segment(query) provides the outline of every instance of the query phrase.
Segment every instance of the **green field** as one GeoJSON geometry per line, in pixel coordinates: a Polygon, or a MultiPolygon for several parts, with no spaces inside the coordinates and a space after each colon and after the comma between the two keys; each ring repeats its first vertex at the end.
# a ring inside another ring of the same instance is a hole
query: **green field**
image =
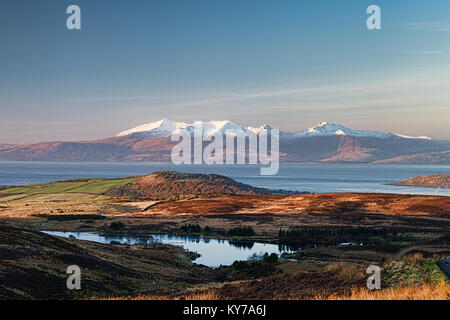
{"type": "Polygon", "coordinates": [[[0,190],[0,196],[4,195],[25,194],[31,195],[46,194],[71,193],[101,194],[103,194],[112,188],[122,186],[134,181],[140,177],[136,176],[134,177],[130,177],[111,179],[94,178],[69,180],[40,184],[21,186],[0,190]]]}

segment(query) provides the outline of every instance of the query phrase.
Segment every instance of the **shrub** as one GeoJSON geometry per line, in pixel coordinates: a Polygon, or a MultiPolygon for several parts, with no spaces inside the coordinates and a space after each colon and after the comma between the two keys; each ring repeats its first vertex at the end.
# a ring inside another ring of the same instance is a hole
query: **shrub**
{"type": "Polygon", "coordinates": [[[120,230],[124,228],[125,227],[124,223],[123,223],[120,221],[115,221],[110,224],[110,228],[114,230],[120,230]]]}
{"type": "Polygon", "coordinates": [[[205,226],[204,231],[204,233],[212,233],[212,229],[208,226],[205,226]]]}
{"type": "Polygon", "coordinates": [[[278,255],[274,253],[270,254],[269,256],[268,253],[265,253],[263,258],[263,262],[264,261],[268,263],[277,263],[278,261],[278,255]]]}

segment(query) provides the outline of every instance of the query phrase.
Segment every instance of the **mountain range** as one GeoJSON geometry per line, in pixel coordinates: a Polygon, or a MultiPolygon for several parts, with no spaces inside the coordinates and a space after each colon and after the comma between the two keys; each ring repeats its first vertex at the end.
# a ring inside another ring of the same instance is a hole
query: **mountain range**
{"type": "MultiPolygon", "coordinates": [[[[357,163],[397,163],[450,164],[450,141],[442,140],[436,140],[426,136],[412,137],[395,133],[351,129],[341,125],[323,122],[306,130],[295,132],[280,131],[280,160],[287,162],[334,162],[357,163]]],[[[65,161],[69,162],[108,161],[143,161],[166,162],[171,160],[171,151],[176,143],[171,141],[170,135],[180,129],[192,131],[195,123],[176,122],[164,119],[159,121],[145,124],[119,133],[116,136],[94,141],[54,142],[46,142],[31,144],[0,144],[0,161],[65,161]]],[[[267,124],[256,128],[243,126],[230,121],[211,121],[202,123],[205,136],[233,134],[240,132],[251,132],[258,134],[271,128],[267,124]]]]}

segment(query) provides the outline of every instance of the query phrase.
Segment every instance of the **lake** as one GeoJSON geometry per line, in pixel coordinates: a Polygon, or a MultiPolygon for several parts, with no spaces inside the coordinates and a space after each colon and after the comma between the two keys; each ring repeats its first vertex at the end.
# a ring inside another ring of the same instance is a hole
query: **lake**
{"type": "Polygon", "coordinates": [[[304,191],[317,193],[332,192],[368,192],[414,194],[439,195],[450,196],[450,189],[411,187],[402,187],[387,185],[415,176],[450,173],[450,165],[417,165],[333,164],[282,163],[278,174],[274,176],[259,176],[259,166],[253,165],[217,165],[213,166],[203,165],[175,165],[168,163],[59,163],[37,162],[0,162],[0,185],[20,185],[50,182],[59,180],[92,177],[113,178],[118,177],[147,174],[161,170],[173,170],[197,173],[216,173],[230,177],[240,182],[259,187],[274,189],[283,189],[293,191],[304,191]]]}
{"type": "Polygon", "coordinates": [[[47,234],[69,238],[69,237],[106,244],[110,244],[112,241],[117,243],[133,245],[134,244],[142,244],[159,243],[180,246],[187,250],[200,254],[200,257],[193,261],[196,263],[205,265],[211,267],[218,267],[221,265],[230,265],[237,260],[248,260],[251,256],[255,254],[259,255],[267,252],[268,254],[275,253],[278,255],[285,252],[293,252],[283,248],[284,246],[254,242],[244,241],[235,241],[215,239],[208,239],[199,237],[187,236],[178,236],[154,234],[150,234],[146,237],[116,236],[103,236],[95,233],[87,232],[71,232],[49,231],[41,231],[47,234]]]}

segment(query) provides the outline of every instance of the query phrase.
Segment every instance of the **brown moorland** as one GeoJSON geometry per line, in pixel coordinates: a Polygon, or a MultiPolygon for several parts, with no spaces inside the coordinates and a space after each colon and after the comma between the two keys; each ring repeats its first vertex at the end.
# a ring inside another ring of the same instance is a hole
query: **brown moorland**
{"type": "Polygon", "coordinates": [[[262,214],[266,213],[279,214],[300,214],[304,213],[315,214],[373,214],[396,215],[422,215],[433,216],[450,214],[450,198],[443,196],[384,194],[341,193],[337,194],[278,195],[229,196],[184,200],[162,203],[149,208],[145,211],[134,215],[169,215],[230,214],[262,214]]]}

